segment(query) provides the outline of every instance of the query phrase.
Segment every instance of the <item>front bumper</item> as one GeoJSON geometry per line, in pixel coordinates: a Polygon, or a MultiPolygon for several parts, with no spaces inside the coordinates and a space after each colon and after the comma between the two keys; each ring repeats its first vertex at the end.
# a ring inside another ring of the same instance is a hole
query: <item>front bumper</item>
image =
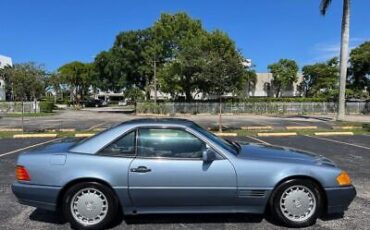
{"type": "Polygon", "coordinates": [[[325,189],[327,197],[327,214],[337,214],[342,213],[348,209],[348,207],[356,196],[356,189],[352,186],[345,186],[347,187],[343,187],[327,188],[325,189]]]}
{"type": "Polygon", "coordinates": [[[58,195],[61,189],[60,187],[48,186],[33,185],[15,182],[12,186],[12,190],[14,194],[18,199],[19,203],[43,209],[55,211],[57,206],[57,201],[58,195]]]}

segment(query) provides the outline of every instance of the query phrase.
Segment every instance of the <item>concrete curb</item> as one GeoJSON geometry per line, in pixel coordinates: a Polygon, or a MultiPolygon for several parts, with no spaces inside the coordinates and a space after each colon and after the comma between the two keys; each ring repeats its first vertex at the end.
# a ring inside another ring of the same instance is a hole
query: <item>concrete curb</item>
{"type": "Polygon", "coordinates": [[[325,136],[340,135],[354,135],[354,133],[352,132],[315,132],[314,134],[317,136],[325,136]]]}
{"type": "Polygon", "coordinates": [[[272,128],[272,126],[244,126],[242,127],[241,128],[241,129],[246,130],[271,130],[272,128]]]}
{"type": "Polygon", "coordinates": [[[79,133],[75,134],[75,137],[90,137],[95,135],[95,133],[79,133]]]}
{"type": "Polygon", "coordinates": [[[96,128],[92,129],[92,131],[99,132],[106,130],[106,128],[96,128]]]}
{"type": "Polygon", "coordinates": [[[336,129],[348,130],[355,129],[362,129],[362,127],[360,126],[334,126],[331,128],[336,129]]]}
{"type": "Polygon", "coordinates": [[[312,129],[316,129],[319,127],[315,126],[286,126],[286,129],[289,130],[303,130],[312,129]]]}
{"type": "Polygon", "coordinates": [[[214,132],[215,135],[223,137],[234,137],[238,136],[237,133],[225,133],[221,132],[223,133],[219,132],[214,132]]]}
{"type": "Polygon", "coordinates": [[[257,133],[257,136],[262,137],[277,136],[295,136],[298,134],[295,132],[283,132],[279,133],[257,133]]]}
{"type": "Polygon", "coordinates": [[[74,132],[77,130],[75,129],[52,129],[48,130],[45,131],[49,132],[74,132]]]}
{"type": "Polygon", "coordinates": [[[16,128],[0,128],[0,132],[22,132],[22,129],[16,128]]]}
{"type": "Polygon", "coordinates": [[[56,138],[57,136],[57,134],[17,134],[12,136],[14,137],[12,138],[56,138]]]}
{"type": "Polygon", "coordinates": [[[64,129],[60,129],[57,131],[64,132],[74,132],[77,130],[74,128],[66,128],[64,129]]]}

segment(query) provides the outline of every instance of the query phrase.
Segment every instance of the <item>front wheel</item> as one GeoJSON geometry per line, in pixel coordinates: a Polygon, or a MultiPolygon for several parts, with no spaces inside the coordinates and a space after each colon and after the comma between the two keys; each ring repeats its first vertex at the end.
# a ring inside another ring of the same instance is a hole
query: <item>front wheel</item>
{"type": "Polygon", "coordinates": [[[309,180],[294,179],[285,182],[278,186],[274,192],[271,202],[271,206],[273,216],[280,222],[286,226],[291,227],[306,227],[315,224],[317,219],[320,215],[322,210],[322,200],[320,192],[318,186],[313,182],[309,180]]]}
{"type": "Polygon", "coordinates": [[[65,217],[70,223],[72,228],[77,229],[105,229],[113,220],[117,212],[118,205],[113,192],[111,189],[101,184],[89,182],[75,185],[68,189],[64,197],[63,208],[63,213],[65,217]]]}

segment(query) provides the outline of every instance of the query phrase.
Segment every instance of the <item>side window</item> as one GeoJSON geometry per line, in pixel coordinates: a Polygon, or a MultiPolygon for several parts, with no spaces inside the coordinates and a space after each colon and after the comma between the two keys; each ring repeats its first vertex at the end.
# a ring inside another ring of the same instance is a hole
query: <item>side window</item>
{"type": "Polygon", "coordinates": [[[100,154],[112,155],[119,156],[131,156],[135,155],[135,142],[136,132],[132,131],[110,144],[102,150],[101,149],[100,154]]]}
{"type": "Polygon", "coordinates": [[[178,158],[202,158],[202,153],[206,148],[206,144],[202,141],[193,135],[183,130],[179,129],[171,129],[149,128],[143,128],[139,130],[138,151],[138,157],[155,157],[178,158]]]}

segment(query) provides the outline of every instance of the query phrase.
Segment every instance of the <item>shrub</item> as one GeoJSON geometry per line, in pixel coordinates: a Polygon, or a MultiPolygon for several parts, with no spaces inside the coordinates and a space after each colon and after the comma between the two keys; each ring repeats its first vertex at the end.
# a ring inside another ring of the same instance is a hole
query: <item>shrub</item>
{"type": "Polygon", "coordinates": [[[152,102],[145,102],[143,103],[138,103],[136,108],[136,112],[139,113],[147,113],[162,114],[166,114],[169,112],[165,104],[161,103],[156,104],[152,102]]]}
{"type": "Polygon", "coordinates": [[[45,101],[41,101],[40,104],[40,112],[45,113],[52,113],[55,106],[53,101],[51,100],[47,100],[45,101]]]}

